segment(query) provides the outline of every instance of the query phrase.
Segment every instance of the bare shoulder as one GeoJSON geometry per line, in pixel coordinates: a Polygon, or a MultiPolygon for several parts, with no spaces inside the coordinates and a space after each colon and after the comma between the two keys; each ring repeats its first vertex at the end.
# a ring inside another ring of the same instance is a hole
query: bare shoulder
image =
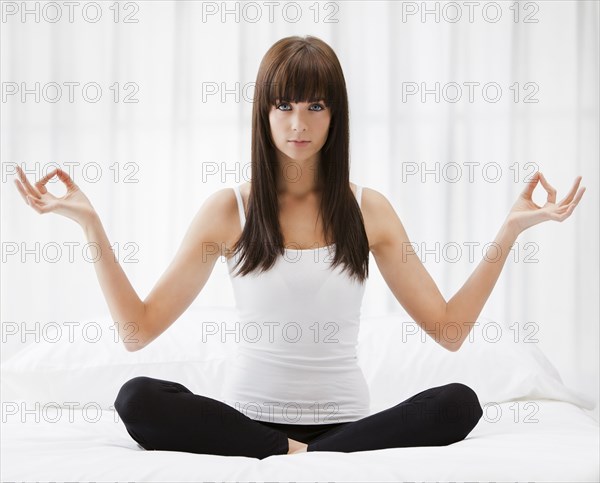
{"type": "Polygon", "coordinates": [[[362,208],[367,207],[374,208],[381,207],[384,205],[391,205],[391,204],[385,195],[375,189],[364,186],[362,189],[362,195],[361,206],[362,208]]]}
{"type": "Polygon", "coordinates": [[[223,188],[214,192],[207,197],[195,218],[193,224],[198,231],[202,236],[203,241],[218,244],[220,256],[225,256],[233,235],[235,219],[239,224],[239,216],[237,210],[237,203],[235,194],[232,188],[223,188]]]}
{"type": "Polygon", "coordinates": [[[215,214],[220,218],[219,222],[223,223],[228,215],[236,211],[237,203],[234,191],[231,187],[223,188],[216,191],[209,196],[205,202],[206,204],[210,204],[212,208],[216,210],[215,214]]]}
{"type": "Polygon", "coordinates": [[[392,205],[385,195],[374,189],[363,186],[361,198],[361,208],[365,225],[365,229],[369,240],[369,248],[374,254],[377,250],[386,239],[389,227],[393,224],[397,216],[392,205]]]}

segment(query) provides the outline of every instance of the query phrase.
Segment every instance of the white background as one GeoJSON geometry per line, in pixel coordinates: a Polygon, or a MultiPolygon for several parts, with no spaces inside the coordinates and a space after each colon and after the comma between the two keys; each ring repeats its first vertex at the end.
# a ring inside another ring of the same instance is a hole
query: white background
{"type": "MultiPolygon", "coordinates": [[[[52,170],[57,162],[71,173],[98,211],[111,242],[119,245],[119,260],[140,297],[144,299],[172,259],[194,214],[212,192],[248,180],[253,82],[263,55],[276,40],[289,35],[316,35],[331,45],[341,61],[349,93],[351,130],[351,181],[381,191],[392,202],[412,241],[430,253],[420,257],[447,300],[457,292],[484,256],[484,244],[492,241],[534,167],[542,171],[562,199],[580,174],[587,191],[572,217],[562,223],[547,222],[522,233],[482,313],[514,328],[519,341],[531,334],[568,384],[598,401],[599,334],[598,91],[598,3],[593,1],[481,2],[470,11],[465,2],[275,2],[270,20],[268,2],[81,2],[70,11],[63,2],[2,2],[1,224],[2,238],[1,317],[3,325],[85,321],[97,314],[110,316],[92,264],[85,260],[83,231],[73,221],[53,214],[39,215],[24,203],[13,184],[15,163],[23,166],[32,181],[52,170]],[[103,91],[96,103],[84,98],[81,86],[96,82],[103,91]],[[402,96],[412,85],[434,90],[422,100],[420,94],[402,96]],[[62,97],[53,103],[53,82],[62,87],[62,97]],[[462,87],[462,97],[454,102],[457,92],[450,82],[462,87]],[[467,83],[477,83],[471,103],[467,83]],[[78,83],[69,102],[68,82],[78,83]],[[135,87],[134,103],[122,101],[135,87]],[[473,259],[469,257],[468,244],[475,244],[473,259]],[[439,82],[439,102],[435,98],[435,82],[439,82]]],[[[371,274],[363,306],[363,315],[382,314],[400,308],[371,258],[371,274]]],[[[224,258],[217,266],[193,306],[234,305],[224,258]]],[[[20,337],[3,335],[2,361],[21,348],[20,337]]],[[[539,185],[533,199],[543,205],[545,194],[539,185]]],[[[48,189],[59,196],[65,190],[54,181],[48,189]]]]}

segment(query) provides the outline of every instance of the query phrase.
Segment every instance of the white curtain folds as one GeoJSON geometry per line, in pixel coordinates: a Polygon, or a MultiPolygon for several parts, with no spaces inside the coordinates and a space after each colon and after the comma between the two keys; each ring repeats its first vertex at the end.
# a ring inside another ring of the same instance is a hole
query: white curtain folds
{"type": "MultiPolygon", "coordinates": [[[[351,131],[351,181],[384,193],[395,208],[421,258],[448,301],[478,265],[529,176],[539,168],[563,198],[579,174],[588,190],[572,216],[563,223],[546,222],[521,234],[482,313],[512,330],[516,339],[536,342],[558,369],[565,383],[598,400],[599,334],[599,211],[598,2],[590,1],[474,2],[243,2],[139,1],[129,2],[2,2],[1,45],[2,297],[3,361],[35,339],[25,328],[87,321],[90,313],[108,312],[92,263],[95,253],[74,221],[53,214],[39,215],[23,202],[13,183],[16,164],[22,166],[35,181],[58,165],[71,173],[98,211],[119,260],[142,300],[170,263],[196,211],[211,192],[249,180],[252,94],[260,59],[277,39],[292,35],[314,35],[331,44],[342,64],[349,94],[351,131]]],[[[362,308],[365,316],[402,310],[370,257],[371,274],[362,308]]],[[[193,306],[234,305],[226,264],[221,260],[193,306]]],[[[533,201],[544,204],[546,194],[539,185],[533,201]]],[[[65,192],[57,181],[48,185],[54,194],[65,192]]]]}

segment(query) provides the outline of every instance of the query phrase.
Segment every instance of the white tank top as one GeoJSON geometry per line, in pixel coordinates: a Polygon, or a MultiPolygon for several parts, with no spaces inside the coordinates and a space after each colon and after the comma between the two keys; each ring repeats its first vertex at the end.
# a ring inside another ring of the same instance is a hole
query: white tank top
{"type": "MultiPolygon", "coordinates": [[[[361,307],[365,286],[342,272],[343,265],[332,269],[330,265],[333,258],[334,244],[316,249],[285,249],[285,256],[279,256],[271,269],[264,273],[253,272],[244,276],[237,276],[233,267],[238,255],[227,260],[228,268],[233,287],[238,318],[235,322],[234,336],[238,342],[236,353],[225,381],[222,401],[240,411],[251,419],[274,423],[314,425],[356,421],[369,415],[370,403],[369,389],[361,369],[357,362],[357,346],[361,307]]],[[[237,200],[242,229],[246,220],[239,185],[234,188],[237,200]]],[[[362,188],[357,186],[356,198],[360,207],[362,188]]]]}

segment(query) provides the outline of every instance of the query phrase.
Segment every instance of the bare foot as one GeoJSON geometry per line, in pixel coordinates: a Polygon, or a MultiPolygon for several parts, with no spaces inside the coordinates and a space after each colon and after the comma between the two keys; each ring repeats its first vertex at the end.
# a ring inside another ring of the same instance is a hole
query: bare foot
{"type": "Polygon", "coordinates": [[[288,454],[291,454],[302,453],[307,452],[307,447],[308,445],[303,443],[299,443],[303,446],[302,447],[296,450],[288,454]]]}
{"type": "Polygon", "coordinates": [[[298,453],[307,452],[307,447],[308,445],[292,439],[288,438],[289,448],[289,450],[287,454],[294,454],[298,453]]]}

